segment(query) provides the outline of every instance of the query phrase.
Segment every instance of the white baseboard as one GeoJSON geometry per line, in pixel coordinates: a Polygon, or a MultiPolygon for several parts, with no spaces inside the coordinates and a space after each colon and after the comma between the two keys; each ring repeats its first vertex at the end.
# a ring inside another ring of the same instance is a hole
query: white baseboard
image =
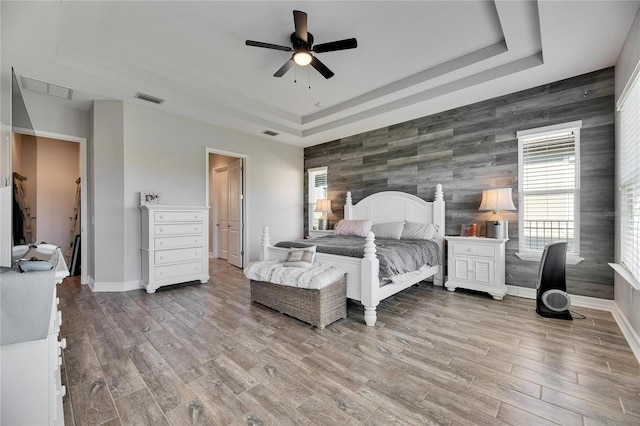
{"type": "Polygon", "coordinates": [[[92,280],[89,284],[90,287],[93,292],[121,292],[126,291],[137,290],[141,288],[139,280],[122,282],[103,282],[97,283],[92,280]]]}
{"type": "Polygon", "coordinates": [[[640,364],[640,338],[634,330],[629,322],[620,309],[617,304],[613,303],[613,307],[611,311],[613,316],[620,328],[623,334],[631,349],[640,364]]]}
{"type": "MultiPolygon", "coordinates": [[[[574,295],[570,295],[572,305],[589,308],[607,311],[611,313],[635,356],[640,364],[640,338],[631,326],[627,319],[613,300],[603,299],[584,296],[574,295]]],[[[507,285],[507,294],[518,297],[532,299],[536,299],[536,289],[532,288],[507,285]]]]}

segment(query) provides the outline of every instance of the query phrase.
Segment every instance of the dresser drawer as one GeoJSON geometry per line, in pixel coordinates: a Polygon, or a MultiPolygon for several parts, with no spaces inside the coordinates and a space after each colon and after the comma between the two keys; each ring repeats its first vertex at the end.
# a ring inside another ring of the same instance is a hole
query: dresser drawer
{"type": "Polygon", "coordinates": [[[187,234],[202,235],[204,229],[202,224],[194,223],[192,224],[158,224],[154,226],[154,232],[156,236],[167,235],[182,235],[187,234]]]}
{"type": "Polygon", "coordinates": [[[457,241],[452,243],[452,250],[454,254],[473,256],[493,257],[496,255],[495,246],[486,244],[469,242],[459,242],[457,241]]]}
{"type": "Polygon", "coordinates": [[[197,261],[193,262],[172,265],[160,266],[154,268],[154,280],[164,280],[179,277],[186,277],[186,281],[189,281],[189,276],[203,273],[203,261],[197,261]]]}
{"type": "Polygon", "coordinates": [[[160,237],[154,238],[154,249],[168,249],[175,248],[198,247],[203,247],[204,245],[205,237],[201,235],[195,235],[193,236],[160,237]]]}
{"type": "Polygon", "coordinates": [[[192,260],[198,260],[202,259],[203,255],[203,248],[187,248],[183,249],[163,250],[154,252],[154,256],[155,264],[158,265],[187,261],[192,260]]]}
{"type": "Polygon", "coordinates": [[[199,211],[155,211],[154,214],[155,223],[174,222],[202,222],[205,218],[203,212],[199,211]]]}

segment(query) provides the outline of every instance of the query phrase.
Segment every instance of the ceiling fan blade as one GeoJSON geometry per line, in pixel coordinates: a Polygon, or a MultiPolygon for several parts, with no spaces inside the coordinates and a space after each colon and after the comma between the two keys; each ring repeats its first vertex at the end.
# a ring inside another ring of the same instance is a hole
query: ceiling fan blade
{"type": "Polygon", "coordinates": [[[292,67],[294,63],[292,59],[289,59],[285,64],[276,71],[273,76],[276,77],[281,77],[292,67]]]}
{"type": "Polygon", "coordinates": [[[246,40],[245,44],[248,46],[251,46],[271,49],[285,51],[293,51],[292,47],[279,45],[250,40],[246,40]]]}
{"type": "Polygon", "coordinates": [[[331,78],[334,74],[334,73],[319,60],[315,57],[314,56],[310,64],[312,66],[321,74],[327,79],[331,78]]]}
{"type": "Polygon", "coordinates": [[[356,48],[357,46],[357,41],[354,37],[349,39],[342,40],[325,43],[315,45],[312,50],[313,52],[320,53],[342,50],[356,48]]]}
{"type": "Polygon", "coordinates": [[[304,12],[295,10],[293,11],[294,19],[295,33],[297,38],[307,43],[308,42],[307,33],[308,33],[307,28],[307,14],[304,12]]]}

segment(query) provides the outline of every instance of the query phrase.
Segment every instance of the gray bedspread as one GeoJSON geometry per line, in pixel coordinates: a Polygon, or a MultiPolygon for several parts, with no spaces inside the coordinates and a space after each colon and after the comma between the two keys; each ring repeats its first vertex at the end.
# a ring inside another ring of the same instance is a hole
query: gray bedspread
{"type": "MultiPolygon", "coordinates": [[[[427,240],[411,240],[375,239],[377,257],[380,265],[379,279],[383,280],[396,275],[417,270],[424,265],[441,265],[441,260],[439,246],[435,241],[427,240]]],[[[275,246],[284,248],[316,246],[316,252],[359,258],[364,257],[364,248],[365,238],[352,236],[340,236],[332,235],[306,240],[278,242],[275,246]]]]}

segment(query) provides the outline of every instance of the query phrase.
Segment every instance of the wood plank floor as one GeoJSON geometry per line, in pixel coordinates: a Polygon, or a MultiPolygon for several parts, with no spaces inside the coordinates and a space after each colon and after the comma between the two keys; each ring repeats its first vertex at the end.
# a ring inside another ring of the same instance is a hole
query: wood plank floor
{"type": "Polygon", "coordinates": [[[486,295],[458,290],[454,294],[425,282],[380,303],[377,327],[364,326],[362,306],[350,302],[348,317],[320,330],[263,306],[250,304],[248,282],[240,270],[222,261],[211,261],[211,281],[206,284],[187,284],[167,287],[150,296],[141,290],[122,293],[93,293],[73,276],[57,287],[63,316],[61,335],[69,342],[64,352],[63,380],[68,390],[64,405],[66,425],[287,425],[291,424],[352,425],[476,425],[583,425],[640,424],[640,367],[610,313],[578,307],[572,308],[587,318],[573,321],[549,320],[536,316],[534,301],[509,296],[498,302],[486,295]]]}

